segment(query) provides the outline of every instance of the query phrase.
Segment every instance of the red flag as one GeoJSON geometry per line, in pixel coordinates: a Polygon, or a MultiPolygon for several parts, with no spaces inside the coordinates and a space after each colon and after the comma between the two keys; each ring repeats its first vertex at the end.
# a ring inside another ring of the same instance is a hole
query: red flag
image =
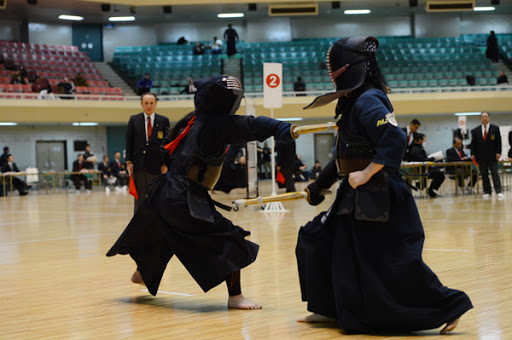
{"type": "Polygon", "coordinates": [[[133,173],[130,177],[129,190],[129,194],[131,194],[137,201],[138,199],[138,193],[134,182],[133,175],[133,173]]]}
{"type": "Polygon", "coordinates": [[[282,171],[278,171],[276,177],[276,182],[280,183],[280,184],[284,185],[285,181],[285,179],[282,173],[280,172],[282,171]]]}

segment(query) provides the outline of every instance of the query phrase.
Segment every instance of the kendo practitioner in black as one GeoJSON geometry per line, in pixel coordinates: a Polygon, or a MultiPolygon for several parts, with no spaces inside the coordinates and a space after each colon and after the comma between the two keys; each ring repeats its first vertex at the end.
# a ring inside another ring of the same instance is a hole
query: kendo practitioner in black
{"type": "Polygon", "coordinates": [[[156,295],[164,271],[169,260],[175,254],[202,289],[206,292],[226,280],[229,294],[228,307],[240,309],[260,309],[259,305],[244,298],[240,286],[240,270],[255,261],[259,246],[245,239],[250,233],[235,225],[216,211],[214,205],[223,206],[212,200],[208,193],[215,185],[221,171],[227,146],[231,144],[243,144],[253,140],[263,141],[272,136],[279,142],[293,142],[291,124],[268,118],[235,115],[244,93],[238,80],[229,76],[217,76],[196,81],[195,110],[180,120],[163,141],[162,149],[169,172],[156,178],[150,185],[147,198],[138,210],[127,227],[107,255],[130,254],[138,267],[132,278],[132,282],[145,284],[151,294],[156,295]]]}
{"type": "Polygon", "coordinates": [[[314,206],[324,201],[320,191],[331,187],[339,178],[343,178],[332,206],[300,229],[296,251],[303,302],[308,301],[308,309],[312,314],[298,321],[307,322],[319,322],[334,321],[348,333],[399,333],[436,328],[446,324],[441,333],[453,330],[464,313],[473,307],[465,292],[446,288],[422,259],[424,232],[414,199],[398,172],[406,146],[406,135],[397,125],[375,58],[378,42],[373,36],[339,39],[330,48],[327,55],[330,74],[337,91],[317,98],[308,108],[319,107],[339,98],[335,114],[340,116],[336,150],[336,159],[327,165],[316,181],[308,186],[308,202],[314,206]]]}

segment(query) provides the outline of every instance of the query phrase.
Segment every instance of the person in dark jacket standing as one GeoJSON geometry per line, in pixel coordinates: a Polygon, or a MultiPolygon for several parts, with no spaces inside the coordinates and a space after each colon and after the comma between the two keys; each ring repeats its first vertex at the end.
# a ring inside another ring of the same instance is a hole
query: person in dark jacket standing
{"type": "Polygon", "coordinates": [[[228,24],[228,28],[225,30],[224,34],[224,38],[227,42],[227,54],[229,58],[237,53],[236,47],[236,43],[239,39],[239,37],[235,29],[232,28],[232,24],[228,24]]]}
{"type": "Polygon", "coordinates": [[[294,140],[293,142],[289,143],[276,143],[275,148],[277,154],[276,161],[276,165],[278,169],[282,174],[285,180],[284,184],[286,188],[286,192],[295,192],[296,190],[295,186],[294,175],[296,163],[296,144],[294,140]]]}
{"type": "Polygon", "coordinates": [[[490,34],[487,40],[487,42],[486,57],[492,61],[493,63],[497,63],[499,60],[499,50],[497,38],[494,31],[490,31],[490,34]]]}
{"type": "Polygon", "coordinates": [[[160,174],[167,172],[167,167],[163,161],[160,152],[160,146],[165,136],[170,128],[170,123],[168,118],[164,116],[156,114],[157,98],[154,93],[149,92],[141,95],[141,105],[144,112],[131,116],[128,125],[126,132],[126,159],[128,174],[133,177],[138,196],[134,206],[135,212],[146,197],[147,189],[147,185],[160,174]]]}
{"type": "Polygon", "coordinates": [[[482,180],[484,192],[483,199],[489,199],[492,193],[491,185],[489,179],[489,170],[491,173],[495,192],[496,192],[498,199],[503,199],[504,196],[501,192],[501,181],[498,172],[498,161],[501,157],[502,145],[499,127],[490,123],[490,114],[487,112],[482,112],[480,116],[482,124],[471,131],[471,156],[473,160],[477,162],[482,180]]]}
{"type": "Polygon", "coordinates": [[[315,181],[307,187],[308,203],[318,206],[325,198],[321,193],[343,177],[334,202],[328,211],[320,214],[300,229],[296,252],[302,299],[308,302],[308,309],[312,314],[297,321],[304,322],[337,322],[340,328],[349,333],[403,333],[443,326],[442,334],[454,329],[462,315],[472,307],[470,299],[464,292],[448,288],[441,283],[433,271],[423,262],[422,253],[425,236],[420,217],[413,197],[399,173],[403,153],[406,147],[406,134],[398,127],[375,56],[379,41],[373,37],[355,37],[338,40],[330,48],[327,57],[331,78],[336,85],[336,91],[316,98],[307,108],[323,106],[337,99],[336,116],[340,116],[335,159],[326,166],[315,181]]]}

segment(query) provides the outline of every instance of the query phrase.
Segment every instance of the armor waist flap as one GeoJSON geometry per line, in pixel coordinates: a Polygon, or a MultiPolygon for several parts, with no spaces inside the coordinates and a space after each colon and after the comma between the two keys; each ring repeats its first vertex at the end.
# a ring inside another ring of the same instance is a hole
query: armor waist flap
{"type": "Polygon", "coordinates": [[[209,190],[213,189],[219,178],[221,174],[222,169],[224,160],[224,154],[218,157],[208,157],[206,158],[202,157],[198,154],[196,154],[193,159],[188,171],[187,176],[188,179],[199,184],[205,188],[209,190]]]}
{"type": "Polygon", "coordinates": [[[361,136],[349,136],[342,134],[338,134],[336,144],[335,156],[338,173],[339,176],[347,176],[349,173],[365,169],[371,162],[376,152],[373,144],[365,138],[361,136]]]}

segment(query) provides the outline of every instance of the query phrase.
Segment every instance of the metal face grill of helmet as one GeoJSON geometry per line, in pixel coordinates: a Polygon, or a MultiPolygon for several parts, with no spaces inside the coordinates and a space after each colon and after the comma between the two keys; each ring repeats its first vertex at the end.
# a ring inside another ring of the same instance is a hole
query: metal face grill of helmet
{"type": "Polygon", "coordinates": [[[244,93],[240,81],[235,77],[223,75],[204,79],[198,81],[196,86],[198,90],[196,94],[195,100],[196,109],[200,115],[202,113],[209,114],[234,114],[239,108],[244,93]]]}

